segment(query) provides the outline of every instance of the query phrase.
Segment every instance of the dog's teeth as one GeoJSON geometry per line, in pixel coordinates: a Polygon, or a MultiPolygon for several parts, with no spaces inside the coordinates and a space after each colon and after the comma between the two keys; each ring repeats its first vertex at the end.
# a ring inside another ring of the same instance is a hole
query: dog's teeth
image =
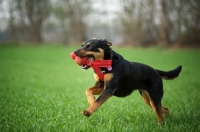
{"type": "Polygon", "coordinates": [[[90,59],[88,60],[93,61],[93,58],[91,57],[88,58],[90,59]]]}
{"type": "Polygon", "coordinates": [[[85,70],[86,66],[85,64],[83,67],[82,65],[82,69],[85,70]]]}

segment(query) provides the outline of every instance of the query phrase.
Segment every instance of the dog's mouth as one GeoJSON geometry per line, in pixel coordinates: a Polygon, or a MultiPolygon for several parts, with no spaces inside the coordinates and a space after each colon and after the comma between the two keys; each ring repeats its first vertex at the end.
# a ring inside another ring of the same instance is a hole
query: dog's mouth
{"type": "MultiPolygon", "coordinates": [[[[90,62],[91,62],[95,60],[94,56],[87,55],[89,56],[86,56],[90,62]]],[[[85,70],[90,69],[88,68],[92,67],[86,64],[84,64],[83,66],[82,64],[82,69],[85,70]]]]}
{"type": "MultiPolygon", "coordinates": [[[[100,48],[98,48],[99,52],[90,51],[86,51],[82,49],[76,52],[75,54],[81,58],[87,58],[89,62],[90,60],[91,62],[95,60],[103,60],[104,58],[103,59],[104,55],[104,50],[100,48]]],[[[86,70],[87,69],[91,67],[88,62],[83,64],[82,65],[82,69],[86,70]]]]}

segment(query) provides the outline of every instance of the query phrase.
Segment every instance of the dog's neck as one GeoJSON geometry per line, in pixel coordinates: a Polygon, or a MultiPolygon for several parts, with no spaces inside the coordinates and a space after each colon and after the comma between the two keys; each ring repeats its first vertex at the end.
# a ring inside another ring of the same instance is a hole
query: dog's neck
{"type": "Polygon", "coordinates": [[[104,50],[104,60],[112,60],[113,54],[113,52],[111,48],[104,50]]]}

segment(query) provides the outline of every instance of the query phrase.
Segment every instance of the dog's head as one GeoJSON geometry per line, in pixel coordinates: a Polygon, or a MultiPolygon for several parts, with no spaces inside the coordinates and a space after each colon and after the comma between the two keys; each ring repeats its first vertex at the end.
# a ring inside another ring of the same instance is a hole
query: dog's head
{"type": "MultiPolygon", "coordinates": [[[[77,56],[82,57],[80,58],[87,57],[88,57],[88,59],[92,61],[93,60],[106,60],[111,59],[111,50],[110,46],[113,44],[109,42],[105,39],[101,40],[103,39],[91,39],[89,40],[88,40],[82,43],[82,47],[81,48],[74,51],[74,54],[77,56]]],[[[86,65],[85,65],[84,64],[83,69],[87,69],[91,67],[86,65]]]]}

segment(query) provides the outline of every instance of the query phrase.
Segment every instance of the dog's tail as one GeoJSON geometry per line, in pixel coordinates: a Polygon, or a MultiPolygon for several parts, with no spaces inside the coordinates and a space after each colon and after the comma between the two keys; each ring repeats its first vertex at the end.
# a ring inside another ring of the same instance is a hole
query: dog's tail
{"type": "Polygon", "coordinates": [[[156,68],[157,73],[164,79],[168,80],[173,79],[177,77],[178,77],[179,73],[181,72],[182,66],[178,66],[176,69],[169,71],[166,72],[166,71],[157,70],[156,68]]]}

